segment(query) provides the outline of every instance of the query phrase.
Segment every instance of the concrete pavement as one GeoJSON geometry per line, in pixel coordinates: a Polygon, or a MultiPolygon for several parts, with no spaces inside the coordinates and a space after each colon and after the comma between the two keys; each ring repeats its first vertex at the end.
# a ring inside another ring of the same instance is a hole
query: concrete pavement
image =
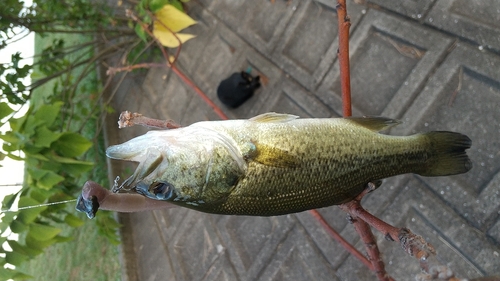
{"type": "MultiPolygon", "coordinates": [[[[425,178],[409,175],[387,179],[379,189],[364,199],[364,207],[395,226],[404,226],[421,235],[436,247],[439,259],[466,279],[500,273],[500,1],[433,0],[417,1],[359,0],[347,2],[351,21],[351,72],[354,115],[379,115],[399,119],[405,122],[392,130],[391,134],[403,134],[432,130],[449,130],[465,133],[473,139],[473,147],[468,151],[475,166],[468,174],[451,177],[425,178]]],[[[183,46],[178,67],[232,118],[246,118],[269,111],[284,112],[306,117],[341,116],[341,105],[338,63],[336,53],[338,44],[335,0],[284,1],[200,0],[188,2],[188,13],[199,22],[187,31],[198,36],[183,46]],[[217,102],[216,93],[217,84],[234,72],[249,68],[263,80],[263,85],[250,100],[237,109],[229,109],[217,102]]],[[[375,276],[341,248],[307,212],[270,218],[209,215],[185,209],[122,215],[126,277],[131,280],[375,280],[375,276]]],[[[217,115],[170,70],[152,69],[146,73],[129,75],[111,103],[117,112],[127,110],[162,119],[170,118],[185,125],[202,120],[217,120],[217,115]]],[[[404,254],[398,245],[384,240],[383,235],[376,233],[389,274],[397,280],[412,280],[419,271],[418,263],[404,254]]],[[[344,213],[335,206],[318,210],[332,226],[364,253],[363,247],[344,213]]],[[[112,114],[107,119],[107,139],[110,144],[120,143],[145,132],[145,128],[116,129],[117,116],[112,114]]],[[[112,161],[110,177],[129,175],[134,167],[112,161]]]]}

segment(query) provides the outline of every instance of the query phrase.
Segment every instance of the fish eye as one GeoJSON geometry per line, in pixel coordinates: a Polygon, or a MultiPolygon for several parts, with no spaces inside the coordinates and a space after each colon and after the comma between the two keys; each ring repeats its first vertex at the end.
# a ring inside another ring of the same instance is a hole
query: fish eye
{"type": "Polygon", "coordinates": [[[174,189],[173,185],[167,182],[155,182],[157,183],[153,183],[150,189],[152,194],[159,200],[167,200],[171,198],[173,194],[174,190],[174,189]]]}

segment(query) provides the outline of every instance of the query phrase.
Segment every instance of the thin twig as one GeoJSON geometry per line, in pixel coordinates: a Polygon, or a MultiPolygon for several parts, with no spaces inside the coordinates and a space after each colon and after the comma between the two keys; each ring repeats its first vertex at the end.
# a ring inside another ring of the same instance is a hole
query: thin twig
{"type": "Polygon", "coordinates": [[[128,111],[125,111],[120,114],[118,124],[120,128],[130,127],[136,125],[147,126],[145,127],[164,129],[176,129],[182,127],[176,123],[172,120],[163,120],[150,118],[138,113],[132,113],[128,111]]]}
{"type": "Polygon", "coordinates": [[[371,270],[374,270],[372,263],[361,253],[351,244],[340,235],[335,229],[330,226],[320,213],[316,210],[310,210],[309,213],[318,220],[318,222],[322,225],[326,232],[340,244],[350,253],[359,260],[367,267],[371,270]]]}
{"type": "Polygon", "coordinates": [[[460,67],[458,77],[458,83],[457,87],[453,92],[449,100],[448,105],[450,108],[453,104],[454,100],[455,100],[457,95],[460,91],[462,87],[463,73],[463,67],[460,67]]]}

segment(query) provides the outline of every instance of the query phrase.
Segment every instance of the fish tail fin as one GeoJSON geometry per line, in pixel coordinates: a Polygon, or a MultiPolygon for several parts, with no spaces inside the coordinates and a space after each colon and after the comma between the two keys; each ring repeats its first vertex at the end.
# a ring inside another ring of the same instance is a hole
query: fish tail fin
{"type": "Polygon", "coordinates": [[[467,136],[459,133],[444,131],[433,131],[422,135],[429,139],[430,148],[434,151],[434,155],[428,161],[428,165],[425,165],[424,171],[418,174],[425,176],[439,176],[454,175],[464,173],[468,171],[472,168],[472,163],[465,151],[467,149],[471,147],[471,139],[467,136]]]}

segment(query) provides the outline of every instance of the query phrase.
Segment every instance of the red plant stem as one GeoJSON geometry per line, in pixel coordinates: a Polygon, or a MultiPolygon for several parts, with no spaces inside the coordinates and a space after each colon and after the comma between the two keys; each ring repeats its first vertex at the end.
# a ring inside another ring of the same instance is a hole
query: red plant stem
{"type": "Polygon", "coordinates": [[[348,251],[354,256],[360,260],[363,264],[371,270],[373,271],[374,269],[372,263],[361,253],[330,226],[317,210],[310,210],[311,215],[320,222],[320,223],[330,236],[331,236],[348,251]]]}
{"type": "MultiPolygon", "coordinates": [[[[347,117],[352,115],[351,95],[350,84],[350,73],[349,50],[349,36],[350,20],[347,14],[346,0],[338,0],[337,7],[337,12],[339,35],[339,44],[338,55],[340,67],[340,72],[343,112],[343,116],[347,117]]],[[[379,280],[384,281],[394,280],[387,275],[383,261],[380,256],[380,252],[376,243],[375,238],[368,224],[362,218],[358,220],[358,216],[352,212],[349,208],[344,208],[347,203],[341,205],[341,208],[348,212],[351,216],[353,224],[357,232],[364,243],[371,262],[370,269],[375,272],[379,280]]]]}
{"type": "Polygon", "coordinates": [[[356,231],[360,236],[365,245],[366,250],[372,266],[370,269],[376,273],[378,280],[390,281],[394,280],[386,274],[384,263],[380,255],[380,252],[377,245],[376,240],[371,230],[369,225],[364,221],[360,219],[353,219],[353,224],[356,231]]]}
{"type": "Polygon", "coordinates": [[[347,8],[345,0],[339,0],[337,6],[337,12],[339,35],[339,44],[338,55],[340,66],[340,71],[341,87],[343,106],[343,116],[352,116],[351,101],[350,78],[349,48],[349,29],[351,24],[350,19],[347,14],[347,8]]]}
{"type": "Polygon", "coordinates": [[[356,216],[370,225],[385,235],[386,239],[395,241],[399,241],[399,236],[401,229],[393,226],[381,220],[368,212],[361,206],[360,201],[356,199],[346,203],[340,207],[349,212],[352,215],[356,216]]]}

